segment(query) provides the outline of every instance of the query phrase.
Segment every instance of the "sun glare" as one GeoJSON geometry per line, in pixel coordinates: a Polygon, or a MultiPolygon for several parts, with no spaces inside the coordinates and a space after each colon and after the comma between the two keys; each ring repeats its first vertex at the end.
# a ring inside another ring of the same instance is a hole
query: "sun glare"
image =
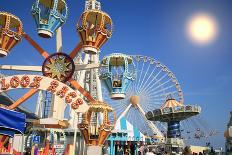
{"type": "Polygon", "coordinates": [[[201,13],[202,14],[197,14],[191,17],[187,24],[187,31],[189,39],[195,43],[200,44],[207,44],[213,41],[216,37],[218,32],[218,28],[216,20],[211,16],[210,15],[201,13]]]}

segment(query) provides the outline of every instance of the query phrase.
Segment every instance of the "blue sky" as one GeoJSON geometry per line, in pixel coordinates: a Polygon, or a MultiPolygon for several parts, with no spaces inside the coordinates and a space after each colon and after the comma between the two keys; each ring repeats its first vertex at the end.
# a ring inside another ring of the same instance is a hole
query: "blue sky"
{"type": "MultiPolygon", "coordinates": [[[[232,0],[226,0],[153,0],[101,0],[103,10],[109,14],[113,20],[114,26],[114,31],[111,39],[102,47],[102,55],[108,54],[114,52],[121,52],[129,54],[138,54],[153,57],[168,66],[170,70],[174,72],[182,87],[185,99],[185,104],[197,104],[201,106],[203,110],[202,116],[211,126],[211,127],[220,131],[221,134],[212,139],[212,143],[216,146],[224,146],[223,132],[229,119],[229,113],[232,109],[231,83],[232,77],[231,65],[232,35],[232,0]],[[217,21],[219,28],[219,33],[215,41],[210,44],[203,46],[199,46],[193,43],[188,39],[185,28],[187,20],[194,14],[200,12],[210,13],[217,21]]],[[[27,33],[48,51],[52,54],[55,50],[55,42],[54,38],[48,40],[39,38],[36,33],[35,24],[30,13],[31,6],[34,1],[30,0],[13,0],[9,1],[1,0],[0,10],[10,12],[18,16],[22,21],[24,25],[24,31],[27,33]]],[[[68,0],[69,16],[67,21],[63,27],[63,36],[64,52],[69,53],[75,46],[79,39],[76,30],[76,23],[84,8],[84,0],[68,0]]],[[[24,39],[19,45],[14,48],[9,56],[1,59],[0,64],[37,65],[41,65],[43,60],[24,39]]],[[[35,105],[35,98],[33,98],[23,105],[32,109],[35,105]]],[[[20,96],[19,92],[18,94],[14,96],[20,96]]]]}

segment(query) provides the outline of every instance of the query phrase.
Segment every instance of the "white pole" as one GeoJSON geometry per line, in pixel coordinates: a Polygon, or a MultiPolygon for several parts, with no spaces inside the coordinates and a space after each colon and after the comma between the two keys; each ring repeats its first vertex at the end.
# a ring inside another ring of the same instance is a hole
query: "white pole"
{"type": "MultiPolygon", "coordinates": [[[[65,104],[63,100],[63,99],[60,98],[54,95],[52,95],[52,104],[51,115],[50,115],[51,117],[56,119],[63,120],[64,118],[64,111],[63,109],[65,108],[65,104]]],[[[56,52],[58,53],[62,52],[62,31],[61,27],[59,27],[56,32],[56,52]]]]}
{"type": "MultiPolygon", "coordinates": [[[[101,82],[99,78],[98,73],[99,69],[97,68],[95,69],[96,77],[97,91],[97,96],[99,101],[103,101],[102,92],[101,86],[101,82]]],[[[94,57],[94,63],[99,63],[99,56],[97,53],[94,57]]]]}
{"type": "Polygon", "coordinates": [[[22,134],[22,138],[21,151],[21,155],[25,154],[24,153],[24,134],[22,134]]]}
{"type": "Polygon", "coordinates": [[[56,35],[56,48],[57,52],[62,52],[62,33],[61,28],[60,26],[57,30],[56,35]]]}
{"type": "Polygon", "coordinates": [[[77,130],[76,124],[77,125],[76,123],[75,125],[76,119],[76,113],[74,113],[74,122],[73,120],[74,124],[74,134],[73,147],[74,147],[73,150],[73,155],[75,155],[76,146],[76,142],[77,130]]]}
{"type": "MultiPolygon", "coordinates": [[[[93,83],[94,79],[94,69],[90,69],[90,81],[89,88],[89,92],[94,98],[93,94],[94,95],[93,93],[95,92],[92,90],[94,90],[93,86],[94,87],[93,85],[94,81],[93,83]]],[[[94,56],[93,53],[90,57],[90,60],[92,64],[94,61],[94,56]]]]}
{"type": "MultiPolygon", "coordinates": [[[[80,77],[79,82],[82,87],[84,86],[84,81],[86,70],[82,70],[84,71],[81,71],[81,73],[80,77]]],[[[89,58],[89,54],[85,54],[84,61],[83,59],[83,64],[88,64],[89,58]]]]}

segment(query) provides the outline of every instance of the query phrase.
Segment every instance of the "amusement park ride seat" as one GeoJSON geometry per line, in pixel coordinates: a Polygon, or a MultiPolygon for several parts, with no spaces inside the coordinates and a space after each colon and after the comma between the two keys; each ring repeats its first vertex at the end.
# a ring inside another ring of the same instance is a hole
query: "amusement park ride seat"
{"type": "Polygon", "coordinates": [[[37,27],[38,33],[41,37],[47,38],[51,38],[56,30],[66,21],[67,17],[67,5],[65,1],[66,0],[36,0],[36,1],[33,5],[32,9],[32,13],[35,19],[37,27]]]}
{"type": "Polygon", "coordinates": [[[113,82],[113,87],[121,87],[122,85],[121,80],[114,79],[113,82]]]}

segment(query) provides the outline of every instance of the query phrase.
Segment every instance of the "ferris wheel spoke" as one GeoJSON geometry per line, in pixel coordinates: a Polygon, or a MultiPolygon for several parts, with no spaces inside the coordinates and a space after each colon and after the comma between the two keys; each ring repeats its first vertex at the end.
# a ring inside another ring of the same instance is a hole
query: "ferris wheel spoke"
{"type": "MultiPolygon", "coordinates": [[[[135,80],[132,84],[132,92],[136,94],[137,94],[138,91],[136,90],[137,86],[137,84],[135,80]]],[[[129,92],[129,91],[128,90],[128,92],[129,92]]]]}
{"type": "MultiPolygon", "coordinates": [[[[127,93],[128,91],[131,95],[134,90],[133,89],[133,84],[134,86],[133,82],[129,88],[128,87],[127,93]]],[[[130,96],[129,94],[128,96],[130,96]]]]}
{"type": "MultiPolygon", "coordinates": [[[[138,84],[138,89],[140,90],[146,77],[148,72],[150,68],[150,64],[151,66],[150,62],[145,73],[143,76],[143,78],[141,82],[139,83],[138,84]]],[[[143,73],[144,72],[139,73],[142,75],[143,73]]]]}
{"type": "Polygon", "coordinates": [[[125,105],[121,105],[113,106],[114,110],[119,114],[117,115],[120,115],[124,112],[126,111],[122,109],[127,109],[128,106],[124,104],[125,105]]]}
{"type": "Polygon", "coordinates": [[[146,122],[153,131],[153,132],[157,134],[158,136],[163,137],[162,133],[158,130],[156,126],[150,121],[146,119],[145,113],[141,107],[139,106],[141,105],[138,105],[138,109],[141,114],[146,122]]]}
{"type": "Polygon", "coordinates": [[[41,72],[42,71],[42,67],[40,66],[26,66],[12,65],[0,65],[0,69],[3,70],[9,70],[20,71],[24,71],[37,72],[41,72]]]}
{"type": "MultiPolygon", "coordinates": [[[[152,88],[161,81],[168,75],[166,74],[165,73],[162,77],[153,84],[149,86],[148,87],[143,89],[144,90],[140,90],[142,91],[145,90],[143,91],[150,90],[152,88]]],[[[161,85],[162,84],[157,85],[160,87],[161,85]]]]}
{"type": "Polygon", "coordinates": [[[153,97],[165,97],[170,94],[174,96],[176,96],[173,94],[178,94],[178,92],[174,91],[170,92],[162,93],[160,92],[161,93],[157,95],[157,94],[155,95],[151,92],[150,96],[151,94],[153,97]],[[154,95],[155,96],[153,96],[153,95],[154,95]]]}
{"type": "Polygon", "coordinates": [[[140,75],[136,89],[137,91],[139,88],[138,89],[140,82],[143,72],[144,66],[144,62],[143,60],[142,69],[139,71],[140,75]]]}
{"type": "Polygon", "coordinates": [[[167,90],[175,86],[176,85],[173,85],[166,87],[151,94],[155,95],[163,91],[164,93],[166,89],[167,90]]]}
{"type": "Polygon", "coordinates": [[[149,83],[150,84],[144,85],[145,86],[141,88],[140,92],[147,89],[147,87],[151,86],[154,81],[158,79],[157,78],[162,71],[161,69],[152,79],[149,83]]]}
{"type": "MultiPolygon", "coordinates": [[[[154,91],[159,89],[158,88],[162,89],[164,87],[162,86],[166,84],[161,84],[156,87],[154,87],[152,92],[156,92],[154,91]]],[[[152,91],[148,92],[149,93],[152,91]]]]}
{"type": "Polygon", "coordinates": [[[16,101],[11,105],[9,107],[10,110],[14,109],[20,105],[28,99],[33,95],[39,91],[38,89],[31,89],[26,93],[21,97],[21,98],[16,101]]]}
{"type": "MultiPolygon", "coordinates": [[[[143,85],[143,87],[141,84],[140,90],[142,90],[144,86],[146,86],[148,81],[149,81],[153,74],[156,69],[155,67],[148,77],[143,85]]],[[[144,77],[145,77],[145,76],[144,75],[144,77]]]]}
{"type": "Polygon", "coordinates": [[[42,56],[46,59],[49,55],[46,51],[33,40],[30,36],[25,33],[23,33],[23,37],[37,50],[40,54],[42,56]]]}
{"type": "Polygon", "coordinates": [[[127,119],[125,120],[128,120],[131,124],[131,120],[132,116],[131,118],[132,112],[131,114],[130,110],[129,108],[127,114],[126,112],[124,116],[118,118],[121,118],[117,120],[119,120],[123,117],[127,119]]]}
{"type": "Polygon", "coordinates": [[[162,86],[170,82],[171,82],[172,79],[169,79],[165,81],[161,84],[159,85],[162,86]]]}
{"type": "Polygon", "coordinates": [[[95,101],[93,97],[82,87],[81,86],[78,82],[73,79],[70,79],[69,81],[72,86],[76,89],[85,97],[90,101],[95,101]]]}
{"type": "MultiPolygon", "coordinates": [[[[79,81],[81,86],[84,86],[84,80],[86,72],[86,70],[82,70],[80,73],[80,78],[77,80],[79,81]]],[[[89,54],[86,54],[83,61],[83,64],[88,64],[88,63],[90,56],[89,54]]]]}
{"type": "Polygon", "coordinates": [[[141,106],[144,110],[144,111],[148,112],[147,111],[153,110],[159,107],[160,105],[160,103],[158,102],[149,102],[145,105],[141,105],[141,106]],[[156,105],[156,103],[157,103],[157,104],[156,105]]]}
{"type": "Polygon", "coordinates": [[[154,103],[159,103],[157,105],[161,103],[159,102],[165,100],[164,96],[163,98],[157,98],[159,97],[154,98],[152,97],[147,101],[152,101],[154,103]],[[157,102],[154,102],[155,101],[157,102]]]}
{"type": "Polygon", "coordinates": [[[82,43],[80,41],[77,45],[69,55],[73,60],[79,52],[80,52],[82,47],[82,43]]]}
{"type": "Polygon", "coordinates": [[[163,100],[158,101],[148,100],[146,105],[144,105],[144,106],[148,107],[146,111],[153,110],[155,109],[153,108],[158,108],[161,106],[159,105],[163,105],[161,104],[165,101],[163,100]]]}
{"type": "Polygon", "coordinates": [[[156,107],[161,105],[161,102],[159,101],[155,101],[151,99],[150,99],[146,101],[147,103],[146,104],[142,104],[142,106],[147,106],[153,108],[151,107],[156,107]]]}

